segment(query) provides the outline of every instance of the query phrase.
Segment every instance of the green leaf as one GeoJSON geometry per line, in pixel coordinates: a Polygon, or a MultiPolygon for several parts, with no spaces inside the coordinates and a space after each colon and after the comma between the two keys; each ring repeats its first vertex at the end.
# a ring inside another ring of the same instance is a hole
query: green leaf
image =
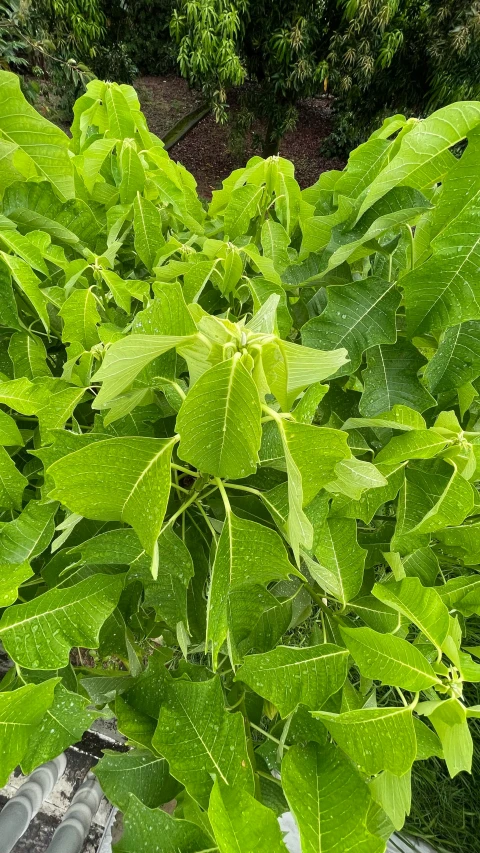
{"type": "Polygon", "coordinates": [[[405,339],[399,339],[395,345],[372,347],[367,353],[367,367],[363,374],[364,390],[360,403],[360,412],[368,418],[389,410],[396,404],[401,404],[421,412],[435,405],[435,400],[421,384],[417,375],[425,360],[411,343],[405,339]]]}
{"type": "Polygon", "coordinates": [[[10,338],[9,349],[9,355],[13,363],[14,369],[14,378],[26,377],[33,381],[36,377],[46,376],[50,376],[51,374],[46,362],[47,353],[44,345],[40,338],[32,334],[25,332],[17,332],[10,338]]]}
{"type": "Polygon", "coordinates": [[[28,561],[16,565],[9,563],[4,563],[0,565],[0,607],[6,607],[15,603],[18,596],[18,589],[22,583],[30,578],[34,574],[28,561]]]}
{"type": "Polygon", "coordinates": [[[472,772],[473,742],[468,726],[465,706],[457,698],[453,697],[443,701],[434,701],[422,703],[417,707],[418,713],[428,716],[434,727],[441,742],[445,760],[449,773],[452,778],[462,771],[472,772]]]}
{"type": "Polygon", "coordinates": [[[68,665],[70,649],[75,646],[94,648],[98,647],[99,631],[104,621],[113,611],[118,601],[123,584],[123,577],[97,574],[73,586],[49,591],[27,603],[16,605],[7,609],[0,620],[0,637],[8,653],[19,665],[27,668],[51,670],[68,665]]]}
{"type": "Polygon", "coordinates": [[[168,765],[164,758],[155,755],[145,749],[134,749],[126,754],[106,750],[101,760],[95,767],[94,771],[106,796],[115,806],[123,811],[127,811],[130,798],[130,794],[134,793],[136,798],[142,803],[150,808],[155,808],[169,802],[178,791],[179,785],[170,777],[168,765]]]}
{"type": "Polygon", "coordinates": [[[244,682],[257,693],[277,707],[283,719],[290,714],[301,704],[313,710],[321,708],[330,696],[340,690],[347,676],[348,651],[332,644],[325,644],[303,648],[280,646],[265,654],[247,656],[237,674],[236,679],[244,682]]]}
{"type": "Polygon", "coordinates": [[[270,389],[277,399],[284,411],[289,411],[299,394],[308,386],[326,379],[334,375],[348,360],[348,354],[346,349],[342,348],[330,351],[325,351],[311,348],[286,341],[279,341],[264,344],[262,348],[262,358],[264,369],[270,389]]]}
{"type": "Polygon", "coordinates": [[[370,800],[368,788],[350,761],[332,744],[320,745],[311,743],[305,746],[295,745],[289,749],[282,762],[282,782],[287,800],[299,827],[302,853],[383,853],[385,846],[384,842],[370,833],[365,826],[370,800]]]}
{"type": "Polygon", "coordinates": [[[351,500],[348,496],[338,495],[334,497],[331,506],[330,515],[351,518],[357,518],[369,524],[379,508],[384,504],[395,499],[404,480],[404,464],[398,464],[391,465],[384,463],[377,463],[376,467],[378,471],[387,481],[386,485],[365,490],[358,500],[351,500]]]}
{"type": "Polygon", "coordinates": [[[475,380],[480,374],[480,322],[476,319],[446,329],[442,337],[436,352],[426,367],[424,375],[428,386],[432,393],[447,391],[460,387],[466,383],[475,380]]]}
{"type": "Polygon", "coordinates": [[[23,446],[23,440],[20,432],[13,418],[2,410],[0,410],[0,446],[14,446],[16,445],[23,446]]]}
{"type": "Polygon", "coordinates": [[[21,91],[19,79],[16,75],[6,71],[0,71],[0,129],[3,139],[19,147],[33,164],[38,174],[48,179],[63,199],[74,198],[73,170],[68,152],[68,137],[58,128],[38,113],[27,101],[21,91]]]}
{"type": "Polygon", "coordinates": [[[397,686],[414,692],[426,689],[440,682],[430,664],[417,648],[410,643],[396,636],[381,634],[368,627],[356,628],[341,627],[341,634],[362,675],[389,685],[397,686]]]}
{"type": "Polygon", "coordinates": [[[0,564],[21,564],[32,559],[42,553],[47,547],[53,537],[55,528],[54,517],[58,507],[57,502],[49,502],[43,503],[39,501],[31,500],[18,517],[0,527],[0,564]]]}
{"type": "Polygon", "coordinates": [[[40,287],[40,280],[28,263],[16,256],[6,254],[5,252],[0,252],[0,257],[9,270],[14,280],[18,287],[23,293],[41,320],[44,327],[48,333],[50,323],[47,308],[47,299],[44,293],[40,287]]]}
{"type": "Polygon", "coordinates": [[[296,570],[289,560],[284,544],[277,533],[258,523],[236,516],[232,511],[228,510],[218,545],[212,570],[208,595],[206,639],[207,643],[211,643],[213,668],[216,669],[219,652],[225,640],[229,639],[229,604],[231,593],[241,588],[265,585],[274,580],[286,579],[292,574],[296,574],[296,570]]]}
{"type": "Polygon", "coordinates": [[[312,712],[314,717],[320,719],[341,748],[369,775],[374,775],[384,769],[400,777],[410,769],[417,755],[417,745],[413,720],[412,708],[402,707],[392,708],[385,707],[354,710],[339,714],[333,714],[326,711],[312,712]]]}
{"type": "Polygon", "coordinates": [[[208,815],[220,853],[258,853],[267,849],[271,853],[286,853],[287,849],[282,839],[281,830],[273,811],[260,803],[244,789],[224,784],[216,778],[209,801],[208,815]]]}
{"type": "Polygon", "coordinates": [[[448,553],[461,559],[465,565],[476,565],[480,563],[480,522],[473,522],[473,523],[457,526],[453,524],[438,532],[437,537],[445,548],[448,553]]]}
{"type": "Polygon", "coordinates": [[[131,438],[109,438],[84,447],[58,460],[47,470],[55,483],[53,495],[72,511],[88,518],[104,521],[124,521],[133,527],[147,553],[154,556],[170,492],[170,458],[176,439],[156,439],[136,436],[131,438]]]}
{"type": "Polygon", "coordinates": [[[460,217],[452,222],[432,243],[433,254],[431,258],[403,278],[402,282],[405,292],[405,300],[407,319],[407,327],[411,336],[435,330],[439,332],[468,320],[478,319],[480,315],[478,304],[479,293],[475,273],[480,257],[480,242],[479,229],[480,209],[475,206],[471,209],[466,209],[460,217]]]}
{"type": "Polygon", "coordinates": [[[247,184],[233,190],[224,213],[224,232],[225,238],[231,241],[240,235],[246,233],[251,220],[255,216],[264,192],[263,186],[258,187],[253,184],[247,184]]]}
{"type": "Polygon", "coordinates": [[[346,347],[350,362],[338,371],[338,375],[354,372],[360,365],[363,352],[370,347],[381,344],[394,344],[396,339],[395,316],[400,300],[400,294],[395,285],[370,276],[364,281],[351,283],[341,287],[327,287],[328,301],[327,308],[320,316],[312,318],[302,328],[302,341],[306,346],[313,347],[334,349],[346,347]]]}
{"type": "Polygon", "coordinates": [[[349,609],[354,611],[369,627],[378,632],[387,634],[396,632],[400,628],[401,621],[398,613],[387,605],[368,594],[360,597],[349,603],[349,609]]]}
{"type": "Polygon", "coordinates": [[[80,740],[84,733],[99,716],[99,712],[86,710],[90,701],[81,696],[67,691],[61,683],[55,689],[53,704],[47,710],[43,719],[33,732],[29,740],[27,750],[21,761],[22,770],[25,775],[30,774],[38,766],[57,757],[68,747],[80,740]]]}
{"type": "Polygon", "coordinates": [[[473,507],[474,494],[471,486],[461,475],[456,468],[443,464],[441,468],[436,466],[435,473],[427,469],[409,467],[406,472],[405,484],[400,494],[398,520],[399,532],[402,536],[407,533],[422,534],[440,530],[448,526],[461,524],[473,507]]]}
{"type": "Polygon", "coordinates": [[[357,544],[357,527],[355,519],[339,518],[329,518],[321,525],[316,527],[314,549],[318,563],[309,560],[308,567],[310,572],[318,583],[328,592],[336,597],[344,605],[353,599],[359,592],[362,585],[366,551],[357,544]]]}
{"type": "Polygon", "coordinates": [[[244,364],[239,353],[232,358],[216,365],[202,375],[189,392],[177,417],[177,430],[180,435],[179,456],[202,471],[219,477],[242,478],[255,472],[257,464],[261,438],[261,411],[259,395],[253,379],[244,364]]]}
{"type": "Polygon", "coordinates": [[[372,594],[381,601],[399,612],[416,625],[433,645],[440,649],[449,631],[449,612],[435,589],[423,587],[418,578],[408,577],[399,582],[391,583],[375,584],[372,590],[372,594]]]}
{"type": "Polygon", "coordinates": [[[162,232],[161,224],[161,216],[159,210],[152,202],[138,194],[134,200],[134,216],[133,220],[134,230],[134,239],[135,249],[138,255],[149,271],[152,271],[159,249],[165,242],[162,232]]]}
{"type": "Polygon", "coordinates": [[[371,489],[375,489],[387,486],[387,480],[379,470],[371,463],[353,458],[340,461],[336,466],[335,471],[335,478],[326,487],[329,492],[340,492],[355,500],[359,500],[364,492],[371,489]]]}
{"type": "Polygon", "coordinates": [[[448,444],[448,439],[433,430],[413,430],[398,436],[395,436],[381,449],[376,458],[376,461],[392,464],[397,464],[412,459],[429,459],[434,457],[442,451],[448,444]]]}
{"type": "Polygon", "coordinates": [[[451,159],[446,156],[451,146],[462,140],[480,121],[480,104],[474,102],[461,102],[447,106],[433,113],[402,138],[398,153],[371,183],[360,208],[359,216],[392,188],[400,185],[413,187],[420,190],[433,185],[443,177],[451,165],[451,159]]]}
{"type": "Polygon", "coordinates": [[[3,447],[0,447],[0,508],[7,510],[21,510],[23,494],[25,489],[28,484],[28,480],[23,476],[17,468],[14,462],[3,447]]]}
{"type": "Polygon", "coordinates": [[[203,853],[212,848],[213,841],[195,824],[185,820],[179,820],[172,817],[166,812],[159,809],[150,809],[144,805],[132,794],[129,801],[127,810],[124,815],[124,834],[118,843],[114,845],[114,853],[152,853],[152,838],[158,848],[157,853],[170,853],[181,850],[181,853],[203,853]]]}
{"type": "Polygon", "coordinates": [[[193,798],[203,807],[207,808],[212,785],[213,774],[227,785],[238,785],[253,796],[254,790],[253,775],[247,751],[243,718],[240,713],[229,713],[225,708],[223,693],[220,679],[216,677],[209,681],[197,683],[177,680],[172,683],[160,711],[159,721],[153,740],[154,749],[167,759],[172,775],[182,783],[193,798]]]}
{"type": "Polygon", "coordinates": [[[22,760],[28,747],[29,740],[42,720],[46,712],[54,700],[54,691],[60,679],[51,679],[38,685],[30,684],[15,690],[0,693],[0,785],[5,785],[10,774],[22,760]]]}
{"type": "Polygon", "coordinates": [[[394,774],[387,770],[380,774],[370,781],[369,788],[371,794],[374,801],[380,805],[383,810],[388,816],[396,830],[401,830],[405,822],[406,815],[410,814],[412,794],[411,787],[411,773],[410,771],[400,776],[394,774]]]}
{"type": "Polygon", "coordinates": [[[63,321],[62,340],[67,343],[78,342],[82,344],[86,350],[90,350],[94,346],[100,342],[98,329],[101,319],[97,306],[97,301],[91,288],[79,290],[74,290],[63,304],[59,313],[63,321]]]}
{"type": "Polygon", "coordinates": [[[302,505],[306,505],[310,503],[324,485],[335,479],[338,464],[350,456],[346,432],[285,420],[280,426],[281,436],[290,456],[301,475],[301,484],[303,496],[302,505]],[[318,464],[312,466],[311,462],[313,458],[318,459],[318,464]]]}

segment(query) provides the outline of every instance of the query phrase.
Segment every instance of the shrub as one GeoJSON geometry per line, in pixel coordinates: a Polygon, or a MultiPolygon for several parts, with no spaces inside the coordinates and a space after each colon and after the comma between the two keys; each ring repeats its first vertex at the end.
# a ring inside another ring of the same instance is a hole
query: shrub
{"type": "Polygon", "coordinates": [[[453,776],[472,767],[470,723],[480,712],[464,695],[464,683],[477,682],[480,538],[478,511],[480,330],[478,177],[480,102],[453,104],[421,122],[394,117],[351,155],[345,171],[324,173],[316,184],[301,193],[288,160],[254,158],[226,179],[206,210],[196,195],[194,177],[171,158],[147,127],[133,89],[94,80],[76,104],[71,140],[27,105],[14,75],[2,71],[0,95],[2,217],[0,223],[1,340],[0,639],[15,665],[2,680],[0,696],[1,785],[18,762],[27,773],[77,740],[95,717],[109,708],[132,749],[103,756],[95,771],[109,799],[127,814],[118,853],[150,853],[156,843],[180,850],[285,850],[276,816],[290,808],[298,822],[304,851],[379,850],[409,812],[411,765],[438,756],[453,776]],[[175,797],[174,817],[156,808],[175,797]],[[468,139],[461,158],[449,150],[468,139]]]}

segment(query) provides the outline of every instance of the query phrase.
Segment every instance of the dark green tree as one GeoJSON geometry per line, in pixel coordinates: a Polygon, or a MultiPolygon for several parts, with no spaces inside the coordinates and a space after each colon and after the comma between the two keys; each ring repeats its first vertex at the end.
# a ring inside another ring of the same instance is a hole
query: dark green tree
{"type": "Polygon", "coordinates": [[[296,123],[296,101],[315,92],[322,86],[325,75],[325,65],[320,58],[325,51],[324,13],[326,0],[279,0],[275,3],[265,0],[235,0],[181,0],[172,18],[171,31],[179,45],[178,59],[181,72],[192,84],[201,85],[212,103],[218,121],[225,121],[227,116],[227,92],[230,87],[240,85],[247,79],[254,84],[246,105],[252,116],[267,119],[264,142],[264,154],[276,153],[282,135],[296,123]]]}

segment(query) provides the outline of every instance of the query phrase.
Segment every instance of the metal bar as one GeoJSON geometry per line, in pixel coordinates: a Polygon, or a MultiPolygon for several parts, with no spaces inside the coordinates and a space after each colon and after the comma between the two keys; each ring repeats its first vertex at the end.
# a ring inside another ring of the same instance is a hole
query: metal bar
{"type": "Polygon", "coordinates": [[[63,775],[66,767],[66,757],[62,753],[60,756],[36,769],[25,781],[14,795],[8,800],[0,814],[0,853],[10,853],[17,842],[25,832],[33,818],[39,810],[44,800],[51,792],[58,779],[63,775]]]}
{"type": "Polygon", "coordinates": [[[97,811],[103,796],[103,793],[97,780],[93,773],[89,772],[85,780],[74,795],[72,801],[54,835],[46,853],[80,853],[91,826],[93,818],[97,811]]]}

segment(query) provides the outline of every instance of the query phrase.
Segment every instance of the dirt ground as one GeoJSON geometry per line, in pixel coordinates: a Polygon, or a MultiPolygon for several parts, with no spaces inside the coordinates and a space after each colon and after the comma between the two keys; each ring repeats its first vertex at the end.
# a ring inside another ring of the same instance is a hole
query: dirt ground
{"type": "MultiPolygon", "coordinates": [[[[210,199],[212,190],[219,187],[222,181],[232,170],[245,164],[249,157],[260,153],[254,131],[248,133],[243,151],[232,150],[229,127],[218,125],[211,113],[170,150],[170,154],[192,172],[197,181],[200,195],[210,199]]],[[[297,180],[302,188],[314,183],[322,171],[344,167],[344,160],[337,158],[326,158],[320,154],[320,143],[329,135],[331,127],[331,101],[323,98],[310,98],[299,103],[299,120],[295,130],[286,134],[280,148],[280,154],[294,162],[297,180]]],[[[158,136],[163,136],[175,123],[202,103],[201,93],[189,89],[185,80],[174,75],[162,77],[141,77],[134,83],[150,128],[158,136]]]]}

